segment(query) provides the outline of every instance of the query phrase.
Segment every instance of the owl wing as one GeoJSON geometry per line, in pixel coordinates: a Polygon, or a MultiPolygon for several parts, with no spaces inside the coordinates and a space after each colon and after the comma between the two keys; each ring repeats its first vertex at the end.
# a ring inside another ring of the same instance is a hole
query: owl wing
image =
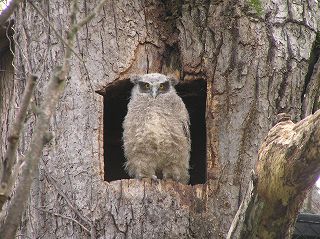
{"type": "Polygon", "coordinates": [[[181,103],[179,108],[182,110],[181,115],[182,116],[181,123],[183,128],[184,134],[190,144],[190,130],[189,125],[190,127],[190,121],[188,112],[182,100],[181,99],[181,103]]]}
{"type": "Polygon", "coordinates": [[[187,122],[182,122],[183,126],[183,130],[185,135],[189,142],[190,142],[190,134],[189,127],[190,123],[189,122],[185,123],[187,122]]]}

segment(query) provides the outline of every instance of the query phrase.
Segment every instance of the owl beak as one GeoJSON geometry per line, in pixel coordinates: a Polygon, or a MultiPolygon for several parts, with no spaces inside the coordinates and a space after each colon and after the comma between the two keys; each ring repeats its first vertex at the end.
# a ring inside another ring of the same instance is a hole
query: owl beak
{"type": "Polygon", "coordinates": [[[152,88],[152,97],[155,98],[157,97],[158,93],[158,89],[156,88],[152,88]]]}

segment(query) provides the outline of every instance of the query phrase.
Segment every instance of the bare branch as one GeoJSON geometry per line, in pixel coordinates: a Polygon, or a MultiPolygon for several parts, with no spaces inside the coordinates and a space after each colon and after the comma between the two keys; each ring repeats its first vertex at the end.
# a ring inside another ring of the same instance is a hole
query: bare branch
{"type": "Polygon", "coordinates": [[[15,9],[21,1],[22,0],[11,0],[6,8],[1,12],[0,17],[0,26],[4,24],[10,17],[14,11],[15,9]]]}
{"type": "Polygon", "coordinates": [[[63,82],[56,75],[50,80],[44,101],[40,111],[32,138],[29,150],[25,158],[25,162],[21,166],[21,178],[18,183],[15,192],[14,197],[8,209],[8,213],[4,223],[0,230],[0,234],[4,236],[4,238],[13,238],[15,234],[25,207],[33,179],[37,173],[39,160],[44,146],[44,140],[45,135],[48,130],[49,121],[60,95],[63,88],[63,82]]]}
{"type": "Polygon", "coordinates": [[[255,178],[254,172],[252,172],[252,176],[251,179],[253,179],[249,182],[249,186],[247,190],[244,198],[235,216],[231,225],[228,233],[226,239],[230,239],[237,238],[237,236],[234,236],[240,233],[242,223],[244,222],[246,214],[245,215],[246,210],[250,207],[249,204],[251,202],[250,199],[254,193],[254,182],[256,181],[255,178]]]}
{"type": "Polygon", "coordinates": [[[19,140],[19,138],[24,122],[27,112],[28,107],[30,102],[33,90],[34,89],[37,77],[33,75],[30,75],[27,80],[27,82],[22,99],[21,106],[11,130],[10,134],[8,138],[8,148],[4,159],[3,164],[1,175],[0,196],[0,212],[7,199],[10,194],[12,189],[12,185],[14,184],[14,178],[12,177],[12,173],[13,167],[16,162],[16,152],[19,140]]]}
{"type": "MultiPolygon", "coordinates": [[[[0,235],[4,238],[14,238],[23,212],[25,208],[32,182],[38,171],[38,166],[44,145],[47,142],[46,137],[49,127],[49,122],[58,101],[65,88],[65,82],[70,69],[70,65],[69,63],[73,47],[75,36],[81,26],[76,23],[77,1],[75,0],[72,2],[71,19],[71,27],[67,34],[67,46],[62,65],[57,67],[47,86],[46,93],[37,120],[31,141],[30,148],[25,158],[25,162],[21,166],[21,177],[15,191],[14,198],[12,199],[7,211],[7,216],[3,224],[0,229],[0,235]]],[[[105,0],[104,0],[94,9],[95,15],[101,7],[105,0]]],[[[81,23],[83,25],[93,18],[87,18],[81,23]]]]}

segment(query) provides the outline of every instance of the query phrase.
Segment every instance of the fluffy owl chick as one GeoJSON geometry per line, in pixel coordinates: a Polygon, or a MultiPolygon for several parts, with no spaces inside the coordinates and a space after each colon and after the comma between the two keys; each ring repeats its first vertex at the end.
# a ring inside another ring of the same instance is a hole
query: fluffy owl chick
{"type": "Polygon", "coordinates": [[[143,178],[145,177],[155,179],[159,177],[165,179],[172,179],[184,183],[188,183],[189,179],[190,138],[189,125],[189,117],[188,112],[182,100],[177,94],[174,87],[178,82],[177,80],[158,73],[153,73],[131,77],[131,81],[134,85],[131,94],[131,98],[128,104],[128,111],[123,123],[123,135],[124,151],[126,159],[125,168],[130,177],[143,178]]]}

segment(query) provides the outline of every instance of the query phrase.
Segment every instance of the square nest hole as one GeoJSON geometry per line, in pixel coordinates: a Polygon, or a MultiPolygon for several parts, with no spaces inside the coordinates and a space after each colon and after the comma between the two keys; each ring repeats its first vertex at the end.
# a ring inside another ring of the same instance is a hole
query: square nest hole
{"type": "MultiPolygon", "coordinates": [[[[123,131],[122,127],[122,123],[127,112],[127,105],[130,99],[131,91],[133,86],[130,80],[122,80],[120,81],[116,81],[107,86],[104,96],[104,179],[109,182],[111,181],[130,178],[129,177],[124,169],[125,158],[123,148],[122,135],[123,131]]],[[[206,100],[206,80],[193,80],[189,81],[181,82],[175,87],[178,94],[184,102],[189,113],[190,119],[191,146],[190,169],[190,180],[189,184],[193,185],[198,184],[202,184],[206,182],[207,169],[206,154],[206,124],[205,120],[206,100]]]]}

